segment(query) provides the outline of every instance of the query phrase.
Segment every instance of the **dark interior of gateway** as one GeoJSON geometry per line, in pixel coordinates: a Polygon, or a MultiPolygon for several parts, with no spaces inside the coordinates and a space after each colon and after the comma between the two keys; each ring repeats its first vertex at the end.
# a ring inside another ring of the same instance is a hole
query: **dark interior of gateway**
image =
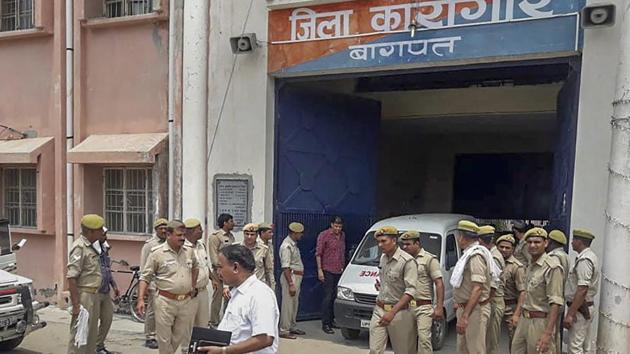
{"type": "MultiPolygon", "coordinates": [[[[487,219],[513,219],[546,220],[558,224],[567,224],[571,194],[569,182],[572,177],[574,149],[579,64],[572,60],[550,62],[540,61],[446,68],[388,74],[378,73],[367,76],[354,75],[286,80],[280,86],[306,92],[312,97],[337,96],[364,107],[368,100],[377,103],[376,146],[377,171],[374,179],[376,196],[375,215],[378,219],[391,216],[416,213],[443,212],[464,213],[487,219]]],[[[315,183],[327,183],[326,176],[315,176],[315,183]]]]}

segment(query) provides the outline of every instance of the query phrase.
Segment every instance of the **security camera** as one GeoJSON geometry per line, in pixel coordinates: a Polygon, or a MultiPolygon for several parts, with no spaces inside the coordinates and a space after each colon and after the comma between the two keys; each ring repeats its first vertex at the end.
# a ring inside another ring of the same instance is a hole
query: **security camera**
{"type": "Polygon", "coordinates": [[[257,42],[255,33],[247,33],[237,37],[231,37],[230,41],[232,52],[235,54],[244,54],[252,52],[257,46],[257,42]]]}
{"type": "Polygon", "coordinates": [[[581,20],[583,28],[587,28],[605,26],[613,26],[615,22],[615,18],[616,8],[612,3],[607,5],[597,5],[587,6],[582,9],[581,14],[581,20]]]}

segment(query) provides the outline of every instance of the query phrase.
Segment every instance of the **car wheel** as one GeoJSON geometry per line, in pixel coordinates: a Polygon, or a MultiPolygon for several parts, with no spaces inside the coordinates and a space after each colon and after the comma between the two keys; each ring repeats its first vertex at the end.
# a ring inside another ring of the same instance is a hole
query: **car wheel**
{"type": "Polygon", "coordinates": [[[448,329],[447,322],[445,318],[437,321],[433,321],[432,328],[432,345],[434,350],[438,350],[442,348],[444,344],[446,337],[448,329]]]}
{"type": "Polygon", "coordinates": [[[358,338],[360,333],[360,330],[345,328],[341,328],[341,333],[344,338],[348,340],[354,340],[358,338]]]}
{"type": "Polygon", "coordinates": [[[24,337],[22,336],[20,337],[19,337],[4,341],[0,342],[0,351],[8,351],[12,350],[21,344],[22,341],[24,337]]]}

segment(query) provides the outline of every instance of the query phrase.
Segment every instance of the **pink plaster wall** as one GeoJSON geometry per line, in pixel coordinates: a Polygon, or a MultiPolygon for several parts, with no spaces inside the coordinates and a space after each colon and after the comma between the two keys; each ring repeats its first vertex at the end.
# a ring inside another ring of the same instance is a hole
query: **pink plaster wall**
{"type": "Polygon", "coordinates": [[[54,257],[54,236],[46,235],[21,234],[13,231],[12,236],[13,242],[17,242],[23,238],[27,240],[26,245],[20,250],[16,252],[17,262],[17,269],[16,273],[29,278],[33,280],[33,285],[39,299],[51,299],[56,295],[53,263],[54,257]]]}
{"type": "MultiPolygon", "coordinates": [[[[139,265],[141,249],[144,244],[142,241],[130,241],[108,240],[108,242],[112,247],[110,254],[111,258],[118,260],[123,259],[127,261],[132,266],[139,265]]],[[[127,288],[131,279],[131,275],[120,273],[114,273],[114,277],[121,291],[124,292],[127,288]]],[[[112,269],[117,270],[129,270],[114,263],[112,269]]],[[[147,236],[148,239],[151,236],[147,236]]]]}

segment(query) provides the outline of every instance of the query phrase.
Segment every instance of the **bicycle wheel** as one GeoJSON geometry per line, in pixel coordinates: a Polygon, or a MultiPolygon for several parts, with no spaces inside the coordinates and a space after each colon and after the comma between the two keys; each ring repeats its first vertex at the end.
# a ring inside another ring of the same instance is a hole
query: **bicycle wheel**
{"type": "Polygon", "coordinates": [[[144,321],[144,315],[141,315],[136,312],[136,308],[138,300],[139,282],[136,282],[132,287],[130,293],[128,301],[129,306],[129,310],[134,320],[138,322],[143,323],[144,321]]]}

